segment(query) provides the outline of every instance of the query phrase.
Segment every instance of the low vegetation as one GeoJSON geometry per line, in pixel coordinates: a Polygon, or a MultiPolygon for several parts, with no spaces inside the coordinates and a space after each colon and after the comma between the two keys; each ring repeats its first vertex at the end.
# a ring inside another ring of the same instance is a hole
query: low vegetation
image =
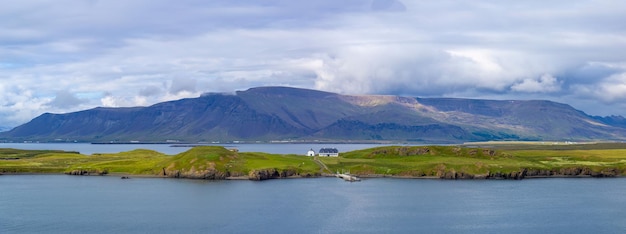
{"type": "Polygon", "coordinates": [[[230,177],[243,177],[254,176],[264,179],[277,177],[300,176],[312,176],[319,175],[319,167],[313,162],[312,158],[295,155],[278,155],[263,153],[242,153],[229,150],[222,147],[209,146],[195,147],[185,152],[172,156],[165,155],[151,150],[137,150],[112,154],[96,154],[89,156],[79,154],[75,152],[0,149],[0,173],[64,173],[76,175],[100,175],[114,173],[136,175],[145,175],[192,178],[211,179],[224,179],[230,177]]]}
{"type": "Polygon", "coordinates": [[[558,149],[550,149],[520,146],[514,149],[475,148],[455,146],[436,146],[402,147],[395,146],[366,149],[344,153],[341,158],[323,158],[324,163],[332,169],[337,170],[347,170],[354,174],[367,175],[383,175],[421,177],[423,176],[454,179],[459,178],[509,178],[518,179],[529,176],[616,176],[626,171],[626,148],[617,149],[603,145],[599,150],[597,145],[588,145],[586,149],[576,145],[569,148],[562,146],[558,149]]]}
{"type": "MultiPolygon", "coordinates": [[[[599,177],[618,176],[626,172],[626,144],[605,144],[561,145],[557,146],[484,144],[479,146],[391,146],[366,149],[342,153],[340,157],[322,157],[318,158],[333,172],[349,172],[356,175],[367,176],[426,177],[453,179],[490,178],[518,179],[536,176],[592,176],[599,177]]],[[[238,152],[215,146],[203,146],[193,148],[185,152],[172,156],[149,150],[136,150],[113,154],[96,154],[89,156],[79,154],[75,152],[35,150],[0,149],[0,173],[63,173],[79,175],[116,173],[121,174],[207,179],[246,178],[262,180],[263,179],[299,176],[305,177],[321,175],[323,171],[313,158],[299,155],[281,155],[256,152],[238,152]]]]}

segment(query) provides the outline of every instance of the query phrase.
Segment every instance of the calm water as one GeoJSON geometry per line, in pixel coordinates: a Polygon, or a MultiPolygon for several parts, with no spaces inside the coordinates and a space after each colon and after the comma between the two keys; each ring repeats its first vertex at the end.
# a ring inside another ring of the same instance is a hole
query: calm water
{"type": "MultiPolygon", "coordinates": [[[[174,179],[139,178],[122,180],[117,177],[80,177],[60,175],[2,175],[0,179],[0,233],[266,233],[270,232],[291,233],[529,233],[626,233],[626,178],[610,179],[533,179],[518,181],[462,181],[383,179],[368,179],[358,183],[349,183],[333,178],[272,180],[263,182],[241,181],[209,181],[174,179]]],[[[141,148],[148,148],[168,154],[174,154],[190,149],[183,147],[171,147],[167,145],[102,145],[80,144],[33,144],[0,144],[0,148],[43,149],[55,149],[79,151],[84,154],[121,152],[141,148]]],[[[235,144],[223,146],[244,151],[304,154],[309,148],[334,147],[343,152],[381,145],[349,144],[235,144]]]]}
{"type": "MultiPolygon", "coordinates": [[[[90,155],[96,153],[115,153],[134,150],[135,149],[151,149],[165,154],[172,155],[180,153],[189,150],[189,147],[173,147],[167,144],[99,144],[77,143],[0,143],[0,148],[30,149],[33,150],[56,150],[77,151],[83,154],[90,155]]],[[[214,144],[228,148],[236,148],[242,152],[261,152],[281,154],[300,154],[305,155],[309,149],[313,149],[317,152],[321,148],[336,148],[341,152],[383,146],[385,146],[380,144],[214,144]]]]}
{"type": "Polygon", "coordinates": [[[350,183],[334,178],[296,179],[273,180],[260,182],[244,181],[222,181],[218,182],[176,179],[137,178],[122,180],[117,177],[82,177],[59,175],[0,175],[0,233],[250,233],[524,233],[626,233],[626,179],[531,179],[519,181],[464,181],[385,179],[368,179],[358,183],[350,183]]]}

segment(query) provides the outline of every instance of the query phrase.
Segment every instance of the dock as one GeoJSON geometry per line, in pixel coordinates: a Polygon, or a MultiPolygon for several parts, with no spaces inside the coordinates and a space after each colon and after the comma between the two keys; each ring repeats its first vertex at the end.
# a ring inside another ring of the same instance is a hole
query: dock
{"type": "MultiPolygon", "coordinates": [[[[352,175],[351,176],[349,172],[347,173],[339,173],[338,170],[335,174],[335,177],[343,179],[344,181],[353,182],[359,182],[362,180],[361,179],[357,177],[352,175]]],[[[330,173],[325,175],[332,175],[332,171],[320,160],[318,156],[314,156],[313,160],[319,167],[320,165],[320,173],[323,174],[326,171],[330,173]]]]}
{"type": "Polygon", "coordinates": [[[336,173],[336,177],[339,178],[343,179],[344,181],[353,182],[357,182],[361,181],[360,178],[357,177],[349,174],[340,173],[336,173]]]}

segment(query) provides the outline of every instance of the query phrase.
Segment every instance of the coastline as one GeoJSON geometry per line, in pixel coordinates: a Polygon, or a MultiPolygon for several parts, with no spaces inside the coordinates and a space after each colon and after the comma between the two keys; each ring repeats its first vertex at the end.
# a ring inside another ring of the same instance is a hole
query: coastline
{"type": "Polygon", "coordinates": [[[252,180],[257,181],[284,178],[301,178],[336,177],[335,171],[349,171],[354,176],[362,178],[430,179],[461,180],[503,179],[512,180],[539,178],[591,178],[620,177],[626,174],[626,149],[612,149],[566,150],[497,150],[486,148],[465,148],[457,146],[388,146],[371,148],[343,153],[341,157],[308,157],[296,155],[285,155],[255,152],[240,152],[216,146],[195,147],[174,156],[166,156],[150,150],[136,150],[113,154],[99,154],[89,156],[73,153],[45,150],[25,150],[5,149],[0,160],[0,174],[12,175],[29,174],[45,175],[50,174],[117,176],[124,178],[142,177],[149,178],[180,178],[214,180],[252,180]]]}
{"type": "MultiPolygon", "coordinates": [[[[152,178],[175,179],[207,180],[216,181],[228,180],[233,181],[248,180],[255,181],[259,181],[275,179],[309,179],[329,177],[337,177],[333,174],[325,174],[314,176],[306,176],[296,175],[284,177],[280,177],[261,179],[253,179],[248,176],[234,176],[226,177],[223,179],[208,179],[185,177],[173,177],[158,175],[121,173],[95,174],[74,175],[66,173],[56,173],[44,172],[40,173],[34,172],[5,172],[0,174],[2,176],[39,175],[37,176],[56,175],[79,176],[85,176],[89,177],[94,176],[119,177],[123,179],[140,178],[152,178]]],[[[406,176],[394,175],[372,174],[368,174],[364,175],[353,175],[359,178],[366,179],[388,178],[391,179],[416,179],[439,180],[512,180],[535,179],[564,178],[570,178],[574,179],[579,178],[625,178],[626,175],[598,176],[586,175],[552,175],[548,176],[544,175],[540,176],[526,176],[519,178],[495,177],[482,176],[470,178],[449,178],[434,176],[406,176]]]]}

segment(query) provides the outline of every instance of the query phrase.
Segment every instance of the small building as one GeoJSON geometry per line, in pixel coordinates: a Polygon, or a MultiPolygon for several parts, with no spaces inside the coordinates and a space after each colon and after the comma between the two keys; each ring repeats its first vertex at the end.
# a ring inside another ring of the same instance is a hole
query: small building
{"type": "Polygon", "coordinates": [[[307,153],[306,155],[309,156],[315,156],[315,151],[312,149],[310,149],[307,153]]]}
{"type": "Polygon", "coordinates": [[[337,149],[335,148],[321,148],[318,154],[318,156],[327,157],[338,157],[339,155],[339,153],[337,149]]]}

